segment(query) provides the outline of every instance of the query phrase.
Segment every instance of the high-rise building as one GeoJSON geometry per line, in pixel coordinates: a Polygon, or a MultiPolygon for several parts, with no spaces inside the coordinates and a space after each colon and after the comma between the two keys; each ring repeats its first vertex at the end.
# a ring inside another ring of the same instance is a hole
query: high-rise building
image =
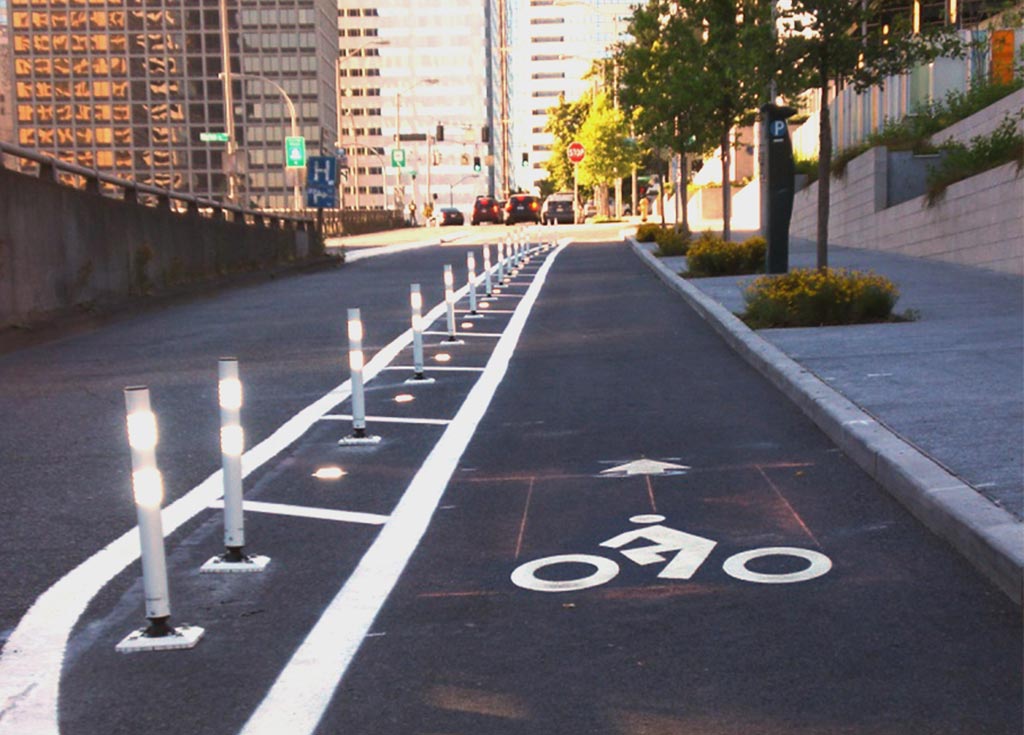
{"type": "Polygon", "coordinates": [[[148,184],[225,200],[229,194],[228,170],[234,171],[235,201],[281,210],[291,206],[291,183],[285,178],[283,141],[291,128],[288,100],[294,105],[297,126],[312,153],[335,138],[334,65],[337,53],[336,6],[329,0],[234,0],[227,5],[225,30],[232,74],[235,162],[225,156],[226,143],[213,133],[228,134],[224,101],[221,11],[217,0],[8,0],[13,62],[16,143],[68,161],[148,184]]]}
{"type": "Polygon", "coordinates": [[[579,99],[591,88],[593,80],[584,79],[594,61],[610,56],[610,49],[625,29],[633,2],[618,0],[510,0],[513,6],[514,110],[513,160],[526,163],[515,168],[518,186],[528,189],[534,188],[535,182],[548,177],[543,164],[550,158],[553,138],[545,129],[549,108],[557,106],[561,97],[570,102],[579,99]]]}
{"type": "Polygon", "coordinates": [[[7,0],[0,0],[0,141],[13,142],[13,117],[10,49],[8,31],[8,15],[7,0]]]}
{"type": "Polygon", "coordinates": [[[493,50],[499,0],[436,0],[430,3],[411,3],[406,0],[339,0],[341,147],[348,152],[349,175],[343,193],[347,206],[407,209],[414,202],[421,214],[426,203],[470,207],[475,195],[502,192],[498,106],[495,100],[493,50]],[[480,171],[473,170],[478,159],[480,171]]]}

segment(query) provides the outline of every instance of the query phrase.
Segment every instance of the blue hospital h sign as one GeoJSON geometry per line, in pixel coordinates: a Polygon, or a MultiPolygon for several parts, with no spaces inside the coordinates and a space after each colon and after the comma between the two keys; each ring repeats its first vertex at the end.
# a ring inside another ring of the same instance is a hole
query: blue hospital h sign
{"type": "Polygon", "coordinates": [[[312,156],[308,158],[307,167],[307,186],[320,188],[333,187],[337,185],[337,159],[330,156],[312,156]]]}

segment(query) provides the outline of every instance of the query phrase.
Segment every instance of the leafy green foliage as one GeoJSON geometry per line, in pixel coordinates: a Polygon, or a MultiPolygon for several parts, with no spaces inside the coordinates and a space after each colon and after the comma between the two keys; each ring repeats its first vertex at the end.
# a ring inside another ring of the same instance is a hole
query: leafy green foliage
{"type": "Polygon", "coordinates": [[[954,141],[944,144],[941,149],[945,154],[939,165],[929,170],[926,204],[933,207],[942,197],[947,187],[956,182],[1010,162],[1016,162],[1018,173],[1024,166],[1024,136],[1017,131],[1017,119],[1024,118],[1024,111],[1015,116],[1007,115],[997,129],[991,135],[974,137],[968,146],[954,141]]]}
{"type": "Polygon", "coordinates": [[[655,234],[655,241],[658,245],[658,249],[655,254],[660,257],[682,256],[687,254],[690,243],[690,236],[688,232],[684,231],[678,231],[671,227],[660,228],[660,226],[655,234]]]}
{"type": "Polygon", "coordinates": [[[766,250],[766,240],[758,235],[739,243],[729,242],[708,232],[703,234],[696,242],[691,245],[687,254],[688,276],[695,277],[704,277],[761,273],[765,270],[766,250]]]}

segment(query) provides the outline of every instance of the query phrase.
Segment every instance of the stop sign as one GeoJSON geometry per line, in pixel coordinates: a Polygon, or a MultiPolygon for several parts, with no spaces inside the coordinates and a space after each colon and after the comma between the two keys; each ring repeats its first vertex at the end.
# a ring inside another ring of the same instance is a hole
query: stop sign
{"type": "Polygon", "coordinates": [[[574,141],[567,148],[567,156],[571,163],[578,164],[585,158],[585,148],[581,143],[574,141]]]}

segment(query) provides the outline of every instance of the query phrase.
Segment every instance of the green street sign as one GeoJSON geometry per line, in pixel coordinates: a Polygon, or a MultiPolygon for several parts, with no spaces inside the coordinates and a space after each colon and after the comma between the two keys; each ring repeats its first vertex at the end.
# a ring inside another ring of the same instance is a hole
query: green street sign
{"type": "Polygon", "coordinates": [[[302,168],[306,167],[306,156],[305,139],[301,136],[288,136],[285,140],[286,168],[302,168]]]}
{"type": "Polygon", "coordinates": [[[203,142],[228,142],[230,138],[229,134],[225,132],[202,132],[199,139],[203,142]]]}
{"type": "Polygon", "coordinates": [[[406,153],[404,149],[396,148],[391,150],[391,166],[395,168],[404,168],[406,165],[406,153]]]}

